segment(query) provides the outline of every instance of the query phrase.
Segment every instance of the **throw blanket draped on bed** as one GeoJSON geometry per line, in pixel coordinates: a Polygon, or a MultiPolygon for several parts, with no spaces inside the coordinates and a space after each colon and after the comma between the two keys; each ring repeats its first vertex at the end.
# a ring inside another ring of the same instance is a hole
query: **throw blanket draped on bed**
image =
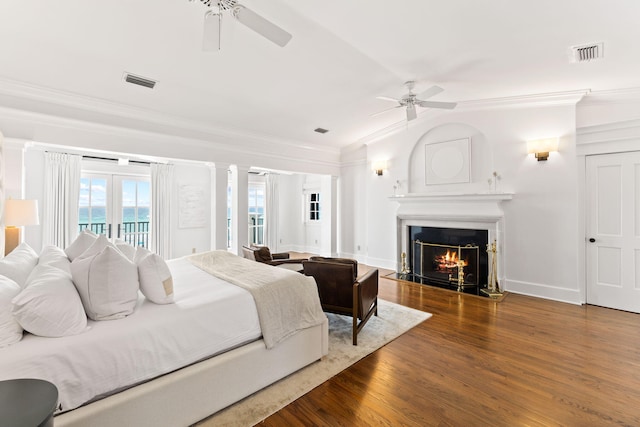
{"type": "Polygon", "coordinates": [[[314,279],[296,272],[271,266],[242,258],[223,250],[218,250],[190,256],[188,258],[193,265],[219,278],[245,289],[250,292],[255,301],[264,341],[267,348],[271,348],[297,331],[321,324],[326,318],[321,307],[316,284],[314,279]]]}

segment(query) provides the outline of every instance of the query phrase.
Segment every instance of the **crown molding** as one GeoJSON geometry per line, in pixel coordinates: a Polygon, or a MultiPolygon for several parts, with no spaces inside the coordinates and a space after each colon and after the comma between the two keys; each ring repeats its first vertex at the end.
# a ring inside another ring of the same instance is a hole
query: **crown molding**
{"type": "Polygon", "coordinates": [[[640,101],[640,87],[634,87],[630,88],[626,88],[609,90],[593,91],[587,94],[580,102],[580,106],[586,106],[608,104],[615,104],[620,103],[620,104],[640,101]]]}
{"type": "MultiPolygon", "coordinates": [[[[38,127],[48,127],[74,132],[81,132],[147,141],[155,145],[159,143],[169,146],[175,146],[177,139],[183,152],[190,148],[202,153],[216,153],[215,158],[221,152],[229,154],[235,159],[246,158],[248,153],[266,159],[290,162],[303,168],[305,164],[338,171],[340,166],[339,153],[327,153],[323,156],[318,153],[305,153],[303,147],[297,146],[293,149],[285,150],[276,149],[271,145],[264,149],[264,142],[258,141],[245,141],[245,145],[239,144],[234,140],[229,143],[225,143],[186,136],[176,135],[94,122],[5,107],[0,106],[0,118],[15,122],[37,123],[38,127]],[[306,155],[295,155],[296,151],[306,155]],[[248,147],[249,142],[253,145],[248,147]]],[[[36,138],[31,139],[23,137],[18,139],[32,142],[39,146],[43,144],[76,150],[125,153],[122,149],[111,149],[107,147],[93,148],[80,148],[72,144],[66,145],[55,142],[41,141],[36,138]]],[[[153,153],[152,157],[171,159],[196,160],[185,158],[175,153],[169,155],[153,153]]],[[[17,138],[9,138],[5,136],[5,141],[9,139],[18,140],[17,138]]],[[[139,153],[131,152],[127,154],[139,155],[139,153]]],[[[206,157],[197,160],[207,161],[206,157]]],[[[231,163],[238,163],[237,160],[231,163]]]]}
{"type": "MultiPolygon", "coordinates": [[[[431,109],[420,112],[417,119],[411,122],[410,126],[444,114],[454,114],[457,112],[461,112],[492,109],[507,109],[556,106],[561,105],[575,105],[582,100],[584,96],[590,93],[590,89],[583,89],[582,90],[559,92],[508,97],[463,101],[457,103],[456,110],[446,111],[431,109]]],[[[394,134],[399,131],[406,129],[407,122],[403,120],[363,137],[357,142],[367,145],[374,143],[394,134]]]]}
{"type": "MultiPolygon", "coordinates": [[[[335,155],[340,153],[340,148],[323,146],[307,141],[298,141],[288,140],[271,135],[255,133],[235,128],[213,126],[149,110],[69,92],[52,89],[12,80],[0,78],[0,95],[8,96],[52,105],[96,113],[105,117],[117,117],[123,119],[136,121],[142,124],[157,126],[152,131],[159,133],[170,133],[176,136],[185,136],[193,138],[193,134],[199,134],[201,140],[227,138],[279,145],[284,150],[293,148],[302,149],[311,153],[315,152],[335,155]]],[[[67,117],[72,120],[84,121],[85,120],[67,117]]],[[[136,129],[132,125],[127,128],[136,129]]],[[[281,149],[272,150],[269,151],[281,151],[281,149]]]]}

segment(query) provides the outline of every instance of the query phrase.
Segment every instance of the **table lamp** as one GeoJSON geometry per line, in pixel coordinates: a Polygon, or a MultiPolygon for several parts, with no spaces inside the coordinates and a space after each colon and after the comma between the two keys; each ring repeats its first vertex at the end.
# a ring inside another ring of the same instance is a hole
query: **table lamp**
{"type": "Polygon", "coordinates": [[[5,255],[8,254],[20,244],[20,227],[30,225],[39,225],[38,204],[37,200],[29,200],[7,199],[5,203],[5,255]]]}

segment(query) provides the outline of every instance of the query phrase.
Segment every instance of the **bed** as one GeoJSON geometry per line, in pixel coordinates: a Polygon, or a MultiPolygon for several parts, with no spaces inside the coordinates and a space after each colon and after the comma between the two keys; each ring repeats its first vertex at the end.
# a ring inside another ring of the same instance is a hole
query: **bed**
{"type": "Polygon", "coordinates": [[[202,258],[185,257],[167,262],[173,277],[175,296],[175,304],[155,305],[140,295],[134,313],[123,319],[111,321],[88,321],[88,331],[78,335],[59,338],[45,338],[28,334],[18,343],[0,350],[0,379],[32,377],[52,381],[59,389],[60,403],[55,420],[55,426],[114,426],[131,425],[176,426],[193,424],[280,379],[323,357],[328,351],[328,329],[326,315],[319,316],[314,306],[308,323],[292,331],[281,333],[275,339],[265,334],[264,314],[256,303],[255,292],[233,283],[236,276],[279,278],[300,282],[301,287],[308,287],[308,278],[296,273],[249,261],[226,253],[219,254],[234,266],[226,272],[243,271],[227,278],[224,273],[213,275],[214,266],[209,269],[198,263],[202,258]]]}

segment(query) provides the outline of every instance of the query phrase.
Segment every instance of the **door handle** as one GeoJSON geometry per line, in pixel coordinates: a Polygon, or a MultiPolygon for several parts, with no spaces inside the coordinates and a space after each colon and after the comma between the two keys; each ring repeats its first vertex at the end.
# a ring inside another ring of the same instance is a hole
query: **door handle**
{"type": "Polygon", "coordinates": [[[593,243],[597,241],[596,240],[595,238],[589,238],[589,242],[593,243]]]}
{"type": "Polygon", "coordinates": [[[108,226],[108,233],[107,235],[108,239],[111,239],[111,232],[112,226],[110,223],[108,226]]]}

